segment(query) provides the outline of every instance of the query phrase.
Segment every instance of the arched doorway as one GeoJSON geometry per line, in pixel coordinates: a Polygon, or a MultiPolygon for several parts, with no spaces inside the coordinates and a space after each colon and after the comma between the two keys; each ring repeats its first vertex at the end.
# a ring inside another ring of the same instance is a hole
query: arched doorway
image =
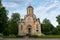
{"type": "Polygon", "coordinates": [[[31,36],[31,30],[32,28],[31,27],[33,26],[29,25],[27,27],[27,36],[31,36]]]}

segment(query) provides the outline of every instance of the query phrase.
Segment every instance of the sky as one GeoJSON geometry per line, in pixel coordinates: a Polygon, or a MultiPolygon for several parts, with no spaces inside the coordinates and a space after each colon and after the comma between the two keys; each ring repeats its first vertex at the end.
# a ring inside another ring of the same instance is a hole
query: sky
{"type": "Polygon", "coordinates": [[[7,7],[5,8],[9,11],[8,16],[10,19],[13,12],[14,13],[19,13],[21,17],[21,18],[25,18],[24,17],[27,13],[27,9],[26,9],[30,4],[34,9],[34,13],[38,19],[39,17],[41,22],[42,24],[42,22],[45,18],[49,19],[52,24],[56,27],[58,24],[56,20],[57,20],[56,17],[56,16],[60,15],[60,0],[2,0],[2,3],[4,7],[7,7]]]}

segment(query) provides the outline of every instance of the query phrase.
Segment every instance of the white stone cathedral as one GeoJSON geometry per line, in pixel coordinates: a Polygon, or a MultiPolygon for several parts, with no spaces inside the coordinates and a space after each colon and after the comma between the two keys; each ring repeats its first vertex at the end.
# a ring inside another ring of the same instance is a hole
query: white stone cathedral
{"type": "Polygon", "coordinates": [[[27,15],[25,15],[24,19],[21,19],[18,25],[19,25],[18,30],[18,35],[36,35],[41,36],[41,24],[39,18],[37,20],[36,17],[34,14],[34,8],[32,6],[28,6],[27,9],[27,15]]]}

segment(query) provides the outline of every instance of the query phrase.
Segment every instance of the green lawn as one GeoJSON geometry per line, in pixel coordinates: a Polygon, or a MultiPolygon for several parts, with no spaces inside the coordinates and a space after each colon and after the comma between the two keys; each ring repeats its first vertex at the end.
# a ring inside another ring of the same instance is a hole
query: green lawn
{"type": "Polygon", "coordinates": [[[0,38],[2,38],[1,35],[0,38]]]}
{"type": "Polygon", "coordinates": [[[0,38],[16,38],[16,36],[0,36],[0,38]]]}
{"type": "MultiPolygon", "coordinates": [[[[33,38],[60,38],[60,35],[52,35],[40,36],[33,35],[33,36],[30,37],[33,38]]],[[[0,38],[18,38],[15,36],[0,36],[0,38]]],[[[22,37],[17,37],[20,38],[24,38],[22,37]]]]}
{"type": "Polygon", "coordinates": [[[34,35],[30,37],[35,38],[60,38],[60,35],[52,35],[40,36],[39,36],[34,35]]]}

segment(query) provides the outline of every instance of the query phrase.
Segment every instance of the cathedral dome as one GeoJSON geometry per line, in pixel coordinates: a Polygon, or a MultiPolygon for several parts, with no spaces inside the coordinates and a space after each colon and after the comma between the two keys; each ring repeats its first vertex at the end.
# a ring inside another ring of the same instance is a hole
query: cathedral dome
{"type": "Polygon", "coordinates": [[[34,8],[32,6],[28,6],[28,8],[34,8]]]}

